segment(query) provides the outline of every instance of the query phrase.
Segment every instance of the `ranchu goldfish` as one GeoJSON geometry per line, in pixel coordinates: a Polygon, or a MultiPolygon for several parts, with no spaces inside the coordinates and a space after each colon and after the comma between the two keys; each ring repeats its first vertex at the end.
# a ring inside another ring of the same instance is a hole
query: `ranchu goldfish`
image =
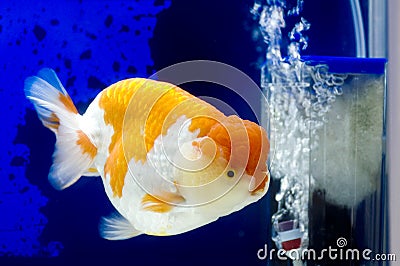
{"type": "Polygon", "coordinates": [[[82,176],[100,176],[104,185],[105,192],[116,210],[115,214],[102,218],[99,228],[102,237],[112,240],[126,239],[142,234],[163,236],[183,233],[205,225],[257,201],[266,194],[269,184],[269,174],[267,166],[269,143],[265,130],[256,124],[233,115],[228,117],[208,103],[169,83],[141,78],[133,78],[120,81],[101,91],[88,107],[84,114],[80,115],[68,94],[53,70],[46,68],[38,72],[37,76],[28,77],[25,82],[25,95],[32,102],[43,125],[55,133],[56,139],[53,161],[48,178],[53,187],[59,190],[65,189],[73,184],[82,176]]]}

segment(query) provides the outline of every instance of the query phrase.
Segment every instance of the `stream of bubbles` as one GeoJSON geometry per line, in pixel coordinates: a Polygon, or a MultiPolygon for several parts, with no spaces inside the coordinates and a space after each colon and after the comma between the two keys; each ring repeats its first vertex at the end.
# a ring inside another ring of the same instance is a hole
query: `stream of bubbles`
{"type": "MultiPolygon", "coordinates": [[[[278,204],[278,210],[272,217],[272,223],[275,230],[281,222],[294,221],[302,234],[301,241],[301,248],[308,248],[308,212],[310,189],[314,181],[310,173],[310,151],[318,146],[318,137],[316,133],[326,122],[325,114],[329,111],[336,98],[343,94],[342,86],[347,76],[329,73],[326,65],[308,66],[301,58],[301,51],[307,48],[308,40],[305,32],[311,27],[306,19],[300,16],[303,5],[303,0],[292,1],[278,0],[267,0],[262,3],[257,1],[253,6],[252,13],[259,22],[259,28],[264,41],[267,45],[265,63],[262,68],[261,83],[267,97],[268,103],[266,110],[271,143],[270,172],[273,178],[280,181],[280,189],[275,198],[278,204]],[[288,33],[288,47],[282,47],[284,37],[282,33],[288,17],[299,19],[288,33]]],[[[281,248],[282,241],[276,231],[272,236],[277,246],[281,248]]]]}

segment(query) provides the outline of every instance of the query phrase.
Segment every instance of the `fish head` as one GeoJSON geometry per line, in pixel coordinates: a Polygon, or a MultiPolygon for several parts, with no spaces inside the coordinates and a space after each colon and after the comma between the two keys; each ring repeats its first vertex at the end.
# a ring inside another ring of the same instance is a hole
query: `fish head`
{"type": "Polygon", "coordinates": [[[266,161],[268,156],[269,148],[269,143],[266,132],[263,128],[252,122],[243,120],[236,116],[229,116],[224,120],[217,123],[211,128],[207,135],[196,139],[189,143],[182,145],[180,152],[186,160],[185,168],[176,173],[176,181],[180,192],[186,200],[187,204],[196,205],[206,204],[211,202],[218,203],[218,208],[232,209],[239,204],[246,202],[257,195],[264,194],[268,188],[269,179],[266,161]]]}
{"type": "MultiPolygon", "coordinates": [[[[214,140],[216,144],[223,152],[221,155],[228,161],[229,168],[238,173],[243,182],[248,182],[248,192],[255,194],[268,188],[267,185],[269,181],[267,162],[270,146],[268,138],[265,129],[253,122],[247,120],[243,120],[236,116],[232,115],[221,123],[217,123],[210,131],[208,136],[214,140]]],[[[232,174],[228,169],[227,174],[232,174]]]]}

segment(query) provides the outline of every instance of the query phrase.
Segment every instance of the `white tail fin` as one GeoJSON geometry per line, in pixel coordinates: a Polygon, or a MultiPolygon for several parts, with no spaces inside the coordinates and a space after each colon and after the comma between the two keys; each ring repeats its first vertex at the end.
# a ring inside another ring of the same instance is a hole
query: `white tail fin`
{"type": "Polygon", "coordinates": [[[37,76],[28,77],[25,81],[25,95],[33,104],[42,123],[56,134],[56,142],[55,151],[53,155],[53,164],[50,170],[49,177],[50,183],[57,189],[61,190],[73,184],[90,168],[97,153],[97,148],[92,142],[90,137],[80,127],[82,119],[68,94],[62,85],[54,71],[48,68],[41,69],[37,76]]]}

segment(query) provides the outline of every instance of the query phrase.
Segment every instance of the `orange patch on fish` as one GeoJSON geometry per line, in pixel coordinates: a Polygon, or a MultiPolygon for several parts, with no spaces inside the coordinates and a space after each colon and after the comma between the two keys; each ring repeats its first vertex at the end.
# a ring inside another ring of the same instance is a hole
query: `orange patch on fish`
{"type": "Polygon", "coordinates": [[[257,168],[258,169],[259,164],[262,163],[263,169],[259,170],[265,172],[267,169],[265,163],[267,160],[268,152],[270,147],[269,142],[267,138],[265,130],[261,127],[249,121],[244,121],[246,127],[249,138],[250,146],[250,153],[246,170],[248,171],[248,174],[253,175],[257,168]]]}
{"type": "Polygon", "coordinates": [[[157,137],[161,135],[166,135],[167,131],[176,121],[180,116],[185,115],[190,119],[190,113],[187,111],[198,104],[198,99],[186,92],[175,86],[159,90],[157,97],[154,97],[154,105],[153,105],[146,121],[145,132],[145,139],[147,151],[151,150],[157,137]]]}
{"type": "Polygon", "coordinates": [[[77,138],[76,144],[81,147],[82,151],[87,154],[93,159],[96,155],[97,153],[97,149],[92,143],[86,134],[81,130],[77,130],[78,140],[77,138]]]}
{"type": "MultiPolygon", "coordinates": [[[[244,124],[242,120],[236,116],[230,116],[213,126],[207,136],[214,140],[218,146],[223,152],[224,158],[229,161],[231,166],[237,168],[240,164],[244,164],[247,160],[247,157],[249,153],[249,144],[248,135],[244,124]],[[233,157],[232,155],[232,149],[235,149],[233,157]],[[232,141],[234,146],[232,147],[232,141]]],[[[243,168],[246,165],[242,165],[243,168]]]]}
{"type": "Polygon", "coordinates": [[[50,122],[46,124],[47,126],[56,130],[58,130],[58,129],[60,125],[60,121],[56,114],[54,113],[52,113],[50,117],[49,117],[47,121],[50,122]]]}
{"type": "Polygon", "coordinates": [[[162,192],[162,194],[161,195],[153,196],[149,194],[145,194],[142,199],[141,204],[142,202],[142,208],[145,210],[154,212],[163,213],[170,211],[174,206],[174,204],[178,204],[184,202],[185,200],[183,197],[178,194],[173,193],[169,192],[162,192]]]}
{"type": "Polygon", "coordinates": [[[114,146],[113,150],[111,151],[107,160],[104,168],[104,172],[110,174],[110,185],[112,189],[115,196],[121,197],[123,189],[125,178],[127,171],[127,163],[124,154],[122,144],[120,139],[114,146]]]}
{"type": "Polygon", "coordinates": [[[214,110],[209,110],[211,111],[210,115],[204,116],[206,115],[200,116],[200,115],[196,117],[193,118],[189,127],[189,130],[192,132],[196,131],[197,129],[201,130],[198,137],[202,137],[207,135],[212,127],[217,124],[217,121],[219,121],[223,118],[223,114],[216,109],[214,110]]]}
{"type": "Polygon", "coordinates": [[[60,92],[59,95],[59,99],[66,108],[68,110],[73,113],[75,113],[77,114],[78,112],[72,100],[69,95],[65,95],[60,92]]]}
{"type": "Polygon", "coordinates": [[[168,204],[165,202],[158,199],[154,197],[149,194],[145,194],[141,201],[143,209],[149,211],[161,213],[169,212],[173,207],[173,205],[168,204]]]}
{"type": "Polygon", "coordinates": [[[107,125],[112,125],[114,133],[111,139],[111,142],[108,148],[109,152],[109,155],[104,166],[104,173],[110,175],[110,183],[115,197],[116,196],[121,197],[125,178],[128,166],[124,156],[122,145],[122,125],[128,101],[123,98],[131,98],[135,90],[130,89],[126,81],[121,81],[111,86],[103,92],[99,102],[100,108],[104,109],[104,120],[107,125]]]}

